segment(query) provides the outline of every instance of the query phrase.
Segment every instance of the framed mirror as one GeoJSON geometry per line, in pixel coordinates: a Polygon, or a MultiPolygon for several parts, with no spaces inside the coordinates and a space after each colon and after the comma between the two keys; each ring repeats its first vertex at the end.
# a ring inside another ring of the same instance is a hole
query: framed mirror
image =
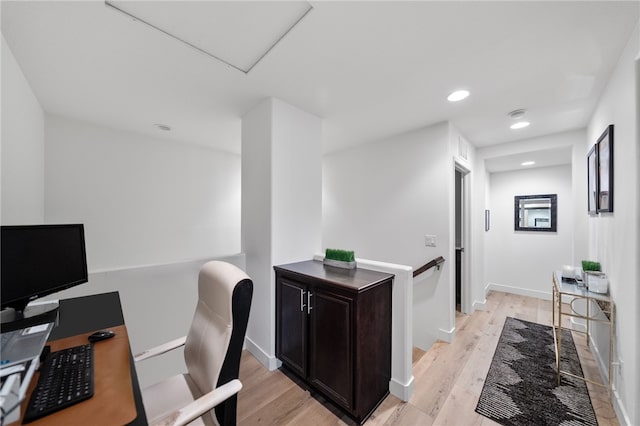
{"type": "Polygon", "coordinates": [[[557,194],[542,194],[540,195],[526,195],[514,197],[514,215],[515,231],[557,232],[557,194]]]}

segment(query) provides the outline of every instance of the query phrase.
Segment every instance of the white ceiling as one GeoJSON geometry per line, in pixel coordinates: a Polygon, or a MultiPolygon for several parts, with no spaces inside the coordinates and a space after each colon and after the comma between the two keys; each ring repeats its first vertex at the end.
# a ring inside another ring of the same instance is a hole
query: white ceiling
{"type": "Polygon", "coordinates": [[[450,119],[474,145],[481,147],[584,127],[639,17],[639,2],[587,1],[553,2],[292,2],[219,2],[111,1],[117,6],[143,16],[146,21],[208,52],[199,51],[98,1],[70,2],[2,1],[2,32],[45,111],[136,132],[240,152],[240,117],[265,97],[276,97],[324,119],[324,151],[329,152],[450,119]],[[508,111],[524,107],[531,126],[518,131],[510,130],[508,111]],[[472,92],[467,100],[454,104],[446,101],[447,94],[461,87],[472,92]],[[248,73],[217,60],[211,54],[245,70],[259,60],[248,73]],[[153,123],[167,124],[174,130],[162,133],[153,123]],[[311,5],[312,10],[294,24],[311,5]]]}
{"type": "Polygon", "coordinates": [[[293,1],[282,2],[237,2],[229,7],[223,4],[200,1],[177,2],[173,1],[119,1],[112,0],[104,2],[109,6],[159,31],[164,32],[221,61],[245,73],[249,72],[269,50],[313,8],[306,2],[293,1]]]}
{"type": "Polygon", "coordinates": [[[510,171],[516,169],[547,167],[570,164],[572,160],[572,146],[564,146],[560,147],[547,149],[541,149],[536,151],[524,152],[485,159],[485,167],[487,171],[492,173],[510,171]],[[529,166],[521,166],[525,162],[533,162],[536,164],[529,166]]]}

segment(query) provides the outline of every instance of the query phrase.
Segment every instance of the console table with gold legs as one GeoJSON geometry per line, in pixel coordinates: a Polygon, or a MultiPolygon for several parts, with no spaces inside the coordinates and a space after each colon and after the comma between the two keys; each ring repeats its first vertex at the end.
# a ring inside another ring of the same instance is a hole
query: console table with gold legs
{"type": "Polygon", "coordinates": [[[615,307],[610,295],[592,292],[588,291],[586,287],[579,287],[577,284],[563,281],[561,272],[555,271],[553,275],[552,302],[552,323],[556,360],[556,368],[558,381],[560,385],[561,373],[597,385],[608,387],[609,396],[611,395],[613,375],[612,368],[613,363],[614,341],[615,307]],[[581,377],[561,369],[562,330],[566,329],[575,332],[586,333],[588,346],[590,342],[591,323],[593,321],[609,324],[609,354],[608,375],[609,383],[606,384],[581,377]],[[564,316],[577,318],[585,320],[586,326],[586,331],[571,329],[562,326],[562,321],[564,316]],[[578,300],[585,300],[586,306],[586,313],[582,314],[573,309],[573,305],[578,300]],[[605,316],[594,317],[591,303],[598,303],[605,316]],[[571,311],[567,312],[563,311],[562,296],[573,298],[570,303],[571,311]]]}

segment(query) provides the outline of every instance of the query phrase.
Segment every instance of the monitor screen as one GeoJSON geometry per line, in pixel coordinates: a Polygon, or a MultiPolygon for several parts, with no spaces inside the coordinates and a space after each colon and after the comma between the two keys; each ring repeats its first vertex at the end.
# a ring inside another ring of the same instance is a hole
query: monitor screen
{"type": "Polygon", "coordinates": [[[88,275],[84,235],[84,228],[82,224],[71,224],[67,225],[41,225],[1,226],[0,247],[1,267],[0,272],[2,308],[11,307],[21,312],[29,301],[88,281],[88,275]]]}

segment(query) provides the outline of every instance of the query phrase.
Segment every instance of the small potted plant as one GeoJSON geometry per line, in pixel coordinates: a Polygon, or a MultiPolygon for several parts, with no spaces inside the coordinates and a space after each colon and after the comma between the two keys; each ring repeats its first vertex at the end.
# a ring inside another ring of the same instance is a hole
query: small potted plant
{"type": "Polygon", "coordinates": [[[325,252],[325,257],[323,262],[325,265],[337,267],[347,269],[356,269],[356,264],[354,252],[345,250],[327,248],[325,252]]]}
{"type": "Polygon", "coordinates": [[[584,285],[589,286],[589,282],[595,277],[599,277],[603,275],[601,272],[601,266],[599,262],[594,261],[582,260],[582,269],[585,275],[584,280],[584,285]]]}
{"type": "Polygon", "coordinates": [[[583,260],[582,263],[582,268],[584,272],[591,271],[601,271],[601,266],[599,262],[593,261],[583,260]]]}

